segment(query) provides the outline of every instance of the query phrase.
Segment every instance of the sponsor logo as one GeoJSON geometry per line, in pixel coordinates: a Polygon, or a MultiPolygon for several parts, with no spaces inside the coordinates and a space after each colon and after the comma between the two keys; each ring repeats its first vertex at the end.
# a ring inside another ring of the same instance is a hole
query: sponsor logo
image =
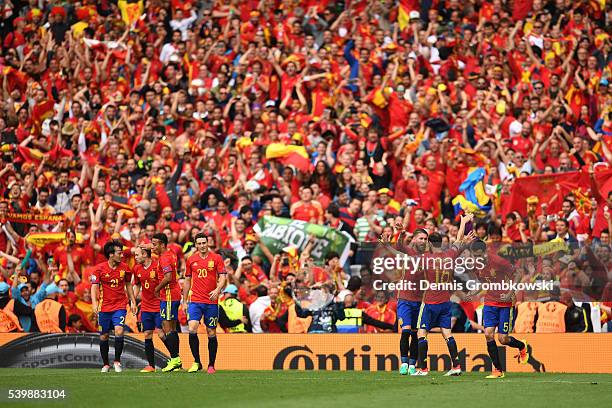
{"type": "MultiPolygon", "coordinates": [[[[335,371],[342,370],[351,371],[355,370],[374,371],[396,371],[399,367],[399,357],[394,354],[385,354],[371,353],[372,348],[368,345],[362,345],[360,349],[351,348],[342,354],[315,353],[309,346],[289,346],[278,352],[273,361],[273,370],[331,370],[335,371]]],[[[459,360],[462,370],[466,370],[467,364],[470,361],[470,371],[492,371],[492,363],[490,357],[486,354],[470,355],[464,347],[459,352],[459,360]]],[[[449,354],[428,354],[429,369],[433,371],[447,371],[451,369],[451,360],[449,354]]],[[[505,371],[506,353],[505,347],[499,347],[499,354],[502,365],[505,371]]]]}

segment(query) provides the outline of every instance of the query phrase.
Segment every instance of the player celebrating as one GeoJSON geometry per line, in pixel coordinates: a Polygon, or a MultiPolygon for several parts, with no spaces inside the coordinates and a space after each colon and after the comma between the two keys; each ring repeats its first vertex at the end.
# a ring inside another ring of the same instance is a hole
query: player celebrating
{"type": "Polygon", "coordinates": [[[113,327],[115,335],[115,349],[114,366],[115,372],[123,372],[120,360],[124,344],[124,326],[126,314],[126,307],[129,297],[131,312],[136,314],[137,308],[131,282],[131,275],[130,268],[122,262],[123,248],[118,241],[108,241],[104,246],[103,250],[107,261],[96,265],[91,276],[91,294],[93,311],[97,314],[100,328],[100,352],[104,365],[101,372],[109,372],[109,332],[113,327]]]}
{"type": "MultiPolygon", "coordinates": [[[[400,348],[401,365],[399,370],[401,375],[414,375],[416,371],[415,366],[418,355],[417,320],[423,294],[419,286],[419,281],[422,277],[422,270],[412,271],[405,271],[404,269],[401,280],[414,282],[417,287],[413,290],[406,289],[398,291],[398,300],[397,309],[398,325],[401,329],[400,348]]],[[[427,248],[428,234],[426,230],[420,228],[414,231],[412,240],[407,247],[400,247],[402,252],[410,256],[423,254],[427,248]]],[[[396,228],[403,230],[401,223],[397,223],[396,228]]]]}
{"type": "MultiPolygon", "coordinates": [[[[499,343],[519,350],[519,362],[526,365],[529,358],[526,341],[520,341],[509,335],[512,330],[513,312],[512,292],[488,290],[485,295],[483,313],[483,321],[488,352],[494,367],[493,373],[485,378],[490,379],[505,378],[503,372],[495,339],[495,331],[497,327],[499,343]]],[[[486,243],[478,239],[471,244],[471,252],[473,256],[482,258],[486,264],[479,272],[480,279],[490,283],[494,282],[500,283],[507,279],[512,279],[514,274],[513,264],[491,251],[487,251],[486,243]]]]}
{"type": "Polygon", "coordinates": [[[155,367],[153,338],[153,332],[157,329],[159,337],[165,342],[165,337],[161,328],[160,302],[158,297],[155,296],[155,288],[158,284],[157,275],[157,261],[153,261],[151,257],[151,249],[140,247],[135,248],[135,258],[136,264],[134,268],[134,284],[140,286],[141,300],[141,321],[143,330],[145,334],[145,353],[148,363],[140,372],[155,372],[155,367]]]}
{"type": "Polygon", "coordinates": [[[181,296],[180,287],[178,281],[178,261],[176,255],[172,251],[167,249],[168,239],[164,233],[155,233],[151,239],[152,247],[152,251],[159,256],[157,268],[157,278],[159,282],[155,288],[155,296],[160,299],[160,313],[162,321],[162,327],[166,340],[166,344],[171,356],[166,366],[162,370],[162,372],[170,372],[182,368],[182,362],[179,355],[179,338],[176,328],[178,317],[178,312],[181,296]]]}
{"type": "Polygon", "coordinates": [[[188,371],[190,373],[196,372],[202,369],[199,350],[199,339],[197,333],[200,321],[203,317],[207,329],[209,358],[207,373],[212,374],[216,373],[214,368],[218,344],[216,330],[219,312],[218,305],[219,292],[224,288],[226,281],[225,265],[221,256],[209,250],[208,243],[208,235],[199,232],[195,238],[196,252],[187,259],[185,276],[186,280],[183,289],[183,299],[184,305],[189,305],[186,309],[189,329],[189,342],[191,351],[195,361],[188,371]]]}
{"type": "MultiPolygon", "coordinates": [[[[444,376],[456,376],[461,374],[461,368],[459,364],[457,345],[451,331],[451,308],[450,295],[451,291],[434,288],[434,290],[426,290],[423,299],[417,322],[418,330],[418,342],[419,368],[414,375],[428,375],[427,358],[428,348],[427,333],[434,327],[439,327],[446,342],[451,359],[451,369],[444,376]]],[[[442,251],[442,238],[440,234],[434,233],[429,236],[430,248],[432,252],[425,257],[425,277],[429,283],[442,284],[452,283],[453,277],[453,270],[444,270],[438,266],[445,264],[447,259],[455,260],[463,251],[464,247],[455,245],[447,251],[442,251]]],[[[464,234],[466,223],[473,218],[473,214],[462,215],[456,243],[461,244],[464,239],[464,234]]],[[[474,235],[472,230],[466,239],[471,239],[474,235]]]]}

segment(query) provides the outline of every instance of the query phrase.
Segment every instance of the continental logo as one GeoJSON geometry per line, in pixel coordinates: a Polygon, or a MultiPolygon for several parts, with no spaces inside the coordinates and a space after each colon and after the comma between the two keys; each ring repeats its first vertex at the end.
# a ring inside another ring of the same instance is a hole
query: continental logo
{"type": "MultiPolygon", "coordinates": [[[[305,345],[287,347],[279,351],[275,357],[273,363],[273,370],[330,370],[337,371],[344,370],[351,371],[355,370],[372,371],[396,371],[399,367],[399,357],[395,354],[383,354],[371,353],[370,345],[364,345],[357,349],[352,347],[342,354],[315,353],[309,346],[305,345]]],[[[463,371],[469,366],[471,371],[492,371],[492,363],[488,354],[480,354],[470,355],[464,347],[459,352],[459,360],[463,371]]],[[[449,354],[429,354],[428,359],[429,368],[433,371],[447,371],[451,369],[451,362],[449,354]]],[[[506,365],[506,347],[498,347],[500,359],[504,370],[506,365]]]]}

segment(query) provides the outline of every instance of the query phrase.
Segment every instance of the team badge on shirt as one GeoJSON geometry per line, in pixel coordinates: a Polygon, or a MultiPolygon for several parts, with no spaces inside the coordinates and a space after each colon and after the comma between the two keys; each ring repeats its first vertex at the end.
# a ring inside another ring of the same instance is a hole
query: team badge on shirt
{"type": "Polygon", "coordinates": [[[120,278],[124,278],[125,276],[125,272],[124,270],[120,270],[120,278]]]}
{"type": "Polygon", "coordinates": [[[153,269],[150,273],[150,279],[154,279],[156,277],[156,273],[153,269]]]}
{"type": "Polygon", "coordinates": [[[215,263],[213,262],[215,261],[209,261],[208,264],[208,268],[214,268],[215,263]]]}

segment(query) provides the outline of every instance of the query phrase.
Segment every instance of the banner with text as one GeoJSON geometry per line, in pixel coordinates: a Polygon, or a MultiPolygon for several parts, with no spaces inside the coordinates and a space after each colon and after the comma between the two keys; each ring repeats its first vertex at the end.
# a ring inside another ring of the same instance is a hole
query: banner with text
{"type": "MultiPolygon", "coordinates": [[[[220,334],[216,368],[222,370],[287,370],[396,371],[399,366],[399,334],[330,334],[326,335],[256,334],[220,334]]],[[[528,341],[530,358],[527,365],[519,364],[515,357],[515,350],[499,346],[499,353],[502,363],[508,372],[539,372],[612,373],[612,350],[609,335],[597,334],[566,333],[562,334],[527,334],[522,337],[528,341]]],[[[102,364],[99,352],[99,336],[93,334],[0,334],[0,368],[99,368],[102,364]]],[[[480,372],[491,371],[492,365],[487,352],[486,342],[483,334],[455,334],[462,370],[480,372]]],[[[146,365],[144,350],[144,335],[126,335],[122,363],[126,369],[140,369],[146,365]]],[[[446,371],[451,368],[447,347],[441,335],[432,333],[429,337],[429,365],[431,370],[446,371]]],[[[184,367],[188,367],[193,363],[187,334],[180,334],[180,355],[184,367]]],[[[162,366],[168,357],[160,340],[155,335],[154,340],[156,349],[155,358],[158,366],[162,366]]],[[[205,341],[200,341],[200,353],[203,357],[208,355],[205,341]]],[[[113,351],[113,338],[111,338],[111,359],[113,351]]]]}
{"type": "Polygon", "coordinates": [[[38,213],[8,213],[6,217],[7,221],[18,223],[39,224],[55,224],[64,221],[65,219],[64,215],[61,214],[57,215],[38,213]]]}
{"type": "MultiPolygon", "coordinates": [[[[333,251],[339,253],[341,265],[345,263],[349,253],[351,237],[333,228],[291,219],[271,216],[266,216],[259,220],[257,226],[260,230],[261,234],[261,240],[273,254],[279,254],[285,247],[292,246],[296,246],[299,254],[307,247],[310,235],[314,236],[314,242],[311,252],[311,256],[317,264],[323,264],[328,253],[333,251]]],[[[252,255],[264,256],[258,245],[252,255]]]]}

